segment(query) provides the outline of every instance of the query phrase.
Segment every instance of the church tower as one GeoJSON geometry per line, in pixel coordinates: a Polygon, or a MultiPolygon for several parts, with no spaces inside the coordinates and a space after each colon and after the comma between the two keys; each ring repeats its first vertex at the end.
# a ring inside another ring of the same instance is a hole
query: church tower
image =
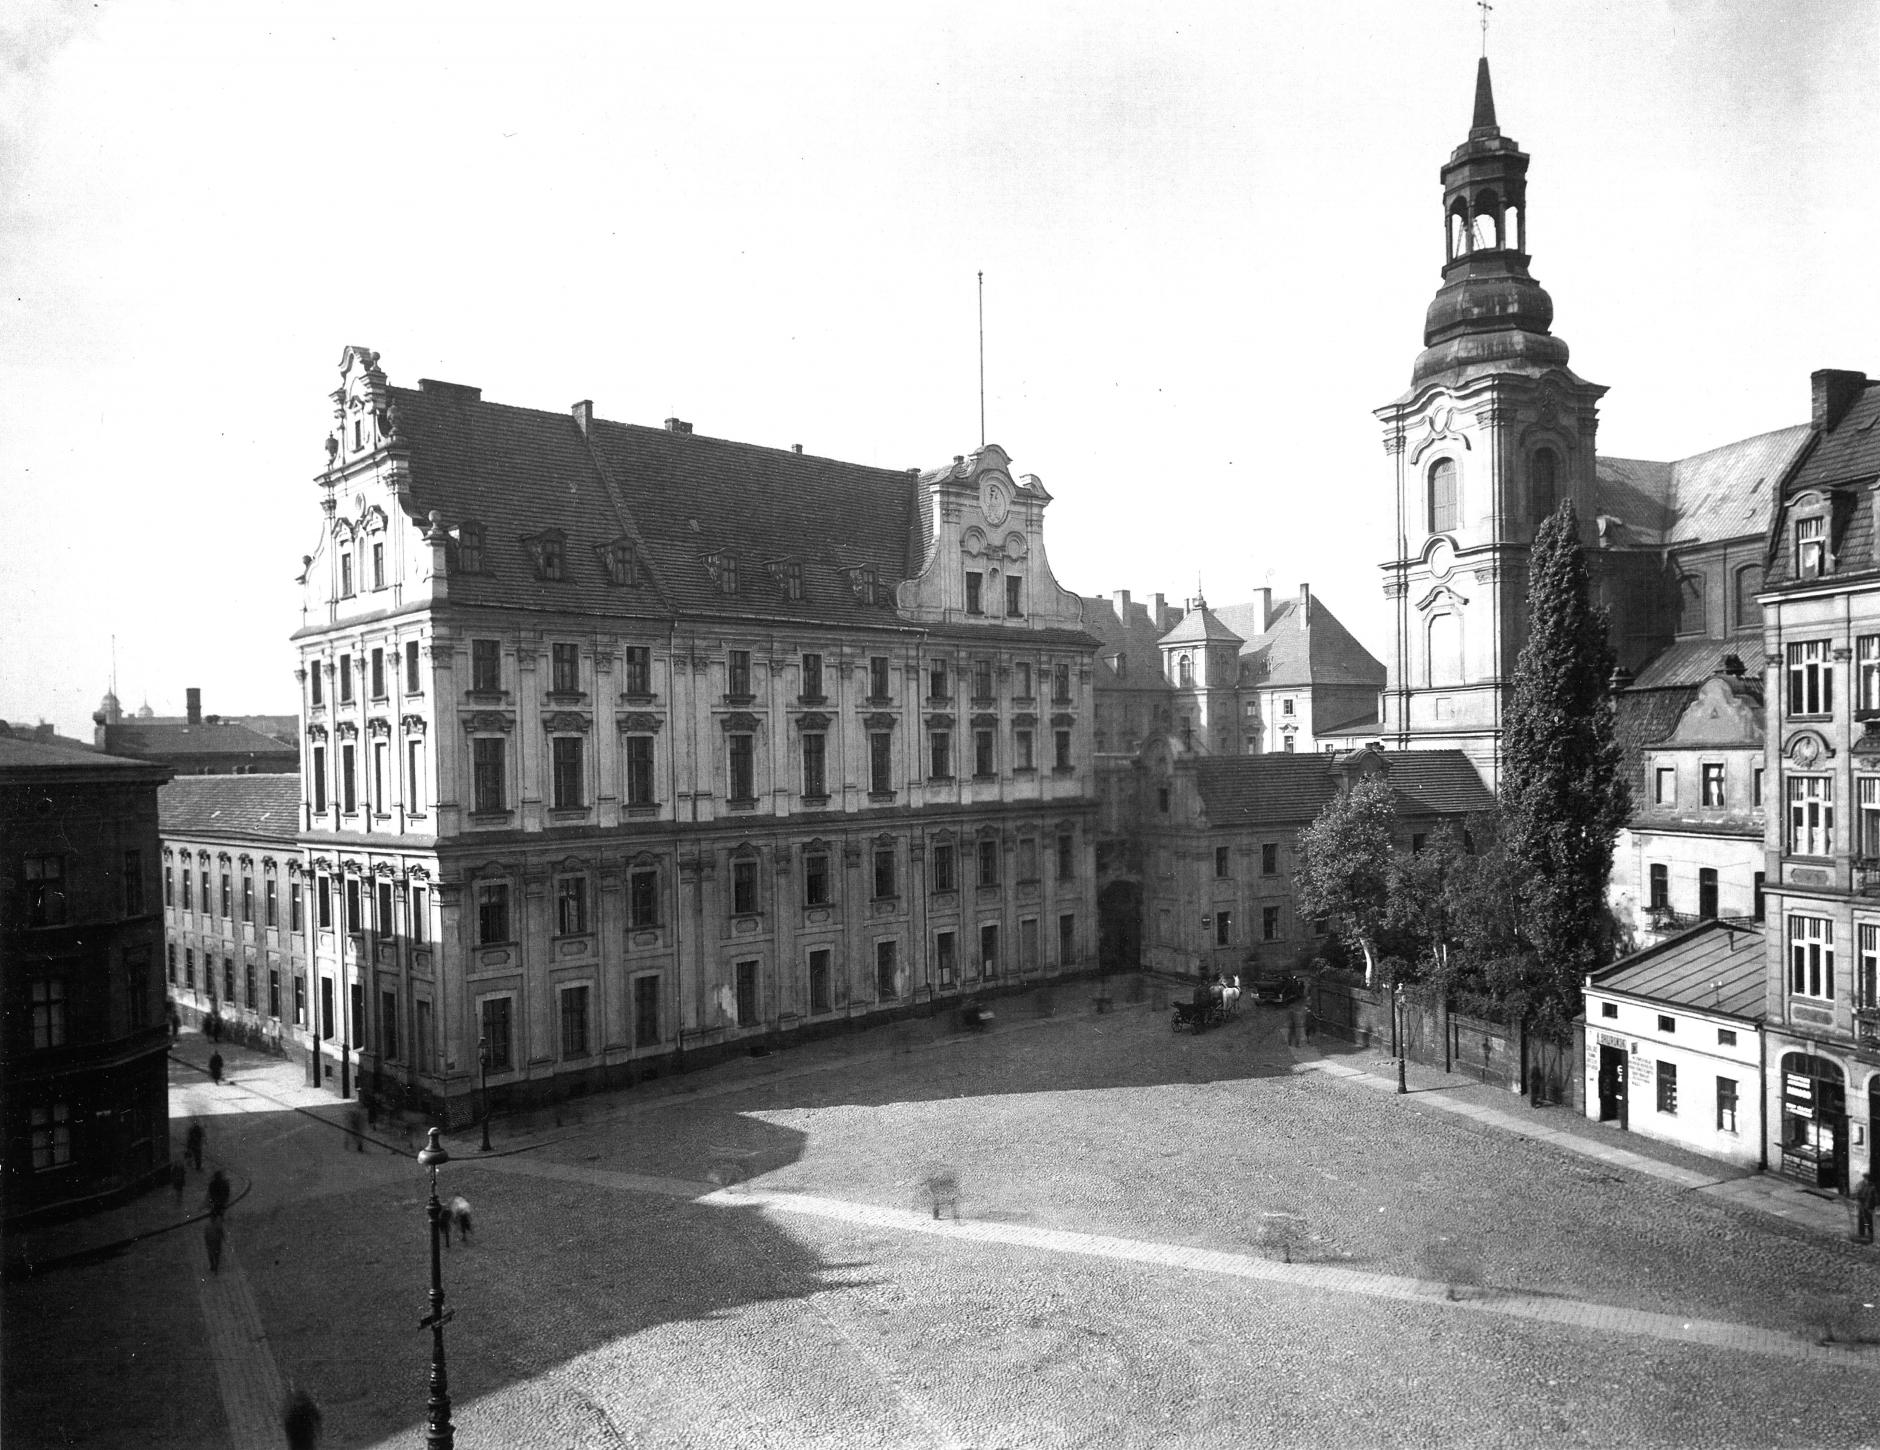
{"type": "Polygon", "coordinates": [[[1569,371],[1567,343],[1552,335],[1553,301],[1528,270],[1527,156],[1498,128],[1486,56],[1479,61],[1472,122],[1467,138],[1442,168],[1444,261],[1408,392],[1377,412],[1395,475],[1396,557],[1383,566],[1395,633],[1382,719],[1384,737],[1402,748],[1462,748],[1475,761],[1491,788],[1497,784],[1505,696],[1525,632],[1528,548],[1540,523],[1566,498],[1573,497],[1584,526],[1590,525],[1598,399],[1606,391],[1569,371]]]}

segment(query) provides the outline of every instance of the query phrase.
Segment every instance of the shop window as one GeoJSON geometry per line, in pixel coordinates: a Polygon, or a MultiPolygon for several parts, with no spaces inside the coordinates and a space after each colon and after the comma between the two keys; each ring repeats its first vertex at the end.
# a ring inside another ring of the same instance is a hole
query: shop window
{"type": "Polygon", "coordinates": [[[1658,1061],[1656,1076],[1656,1101],[1657,1111],[1669,1115],[1676,1115],[1678,1110],[1678,1088],[1676,1064],[1658,1061]]]}

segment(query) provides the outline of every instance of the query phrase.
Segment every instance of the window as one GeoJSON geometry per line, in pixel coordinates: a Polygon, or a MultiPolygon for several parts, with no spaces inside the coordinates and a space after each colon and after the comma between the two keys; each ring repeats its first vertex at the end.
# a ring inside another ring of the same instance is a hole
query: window
{"type": "Polygon", "coordinates": [[[870,787],[871,794],[878,795],[889,794],[893,791],[892,762],[892,734],[878,731],[869,733],[870,787]]]}
{"type": "Polygon", "coordinates": [[[1662,1014],[1658,1014],[1657,1019],[1657,1031],[1666,1034],[1674,1034],[1676,1029],[1676,1021],[1674,1017],[1662,1014]]]}
{"type": "Polygon", "coordinates": [[[1232,929],[1232,914],[1230,910],[1217,908],[1215,912],[1215,945],[1225,947],[1233,943],[1232,929]]]}
{"type": "Polygon", "coordinates": [[[1033,697],[1033,674],[1032,665],[1027,662],[1021,662],[1016,665],[1017,684],[1015,693],[1018,698],[1029,699],[1033,697]]]}
{"type": "Polygon", "coordinates": [[[35,1105],[30,1110],[32,1164],[35,1172],[49,1171],[68,1166],[72,1163],[70,1105],[61,1102],[43,1106],[35,1105]]]}
{"type": "Polygon", "coordinates": [[[941,660],[934,660],[930,666],[929,698],[935,701],[945,701],[951,698],[950,693],[947,663],[941,660]]]}
{"type": "Polygon", "coordinates": [[[413,738],[406,741],[406,778],[404,784],[404,799],[407,812],[413,815],[423,815],[426,805],[426,793],[424,789],[424,746],[422,740],[413,738]]]}
{"type": "Polygon", "coordinates": [[[623,649],[623,692],[630,696],[648,696],[652,694],[650,681],[651,653],[649,646],[628,646],[623,649]]]}
{"type": "Polygon", "coordinates": [[[1678,1109],[1676,1064],[1660,1061],[1657,1065],[1657,1078],[1656,1087],[1657,1109],[1660,1113],[1675,1115],[1678,1109]]]}
{"type": "Polygon", "coordinates": [[[472,668],[471,691],[476,692],[500,692],[501,686],[500,641],[492,639],[472,639],[471,644],[471,662],[472,668]]]}
{"type": "Polygon", "coordinates": [[[1870,1009],[1880,1004],[1880,949],[1880,925],[1861,922],[1858,926],[1858,979],[1856,983],[1856,999],[1854,1006],[1858,1009],[1870,1009]]]}
{"type": "Polygon", "coordinates": [[[783,598],[788,601],[800,601],[802,597],[802,575],[801,564],[795,561],[776,561],[769,566],[780,587],[783,598]]]}
{"type": "Polygon", "coordinates": [[[813,653],[803,655],[801,665],[801,695],[804,700],[819,701],[824,698],[822,655],[813,653]]]}
{"type": "Polygon", "coordinates": [[[1718,872],[1712,868],[1700,868],[1698,874],[1698,915],[1700,919],[1709,920],[1718,917],[1718,899],[1719,883],[1718,872]]]}
{"type": "Polygon", "coordinates": [[[728,652],[727,691],[731,697],[748,699],[751,695],[751,653],[747,650],[732,650],[728,652]]]}
{"type": "Polygon", "coordinates": [[[869,663],[869,682],[870,698],[875,701],[886,701],[890,697],[889,682],[889,658],[880,656],[871,656],[869,663]]]}
{"type": "Polygon", "coordinates": [[[1168,787],[1158,787],[1157,796],[1159,813],[1170,814],[1170,791],[1168,787]]]}
{"type": "Polygon", "coordinates": [[[1601,1002],[1601,1018],[1610,1019],[1616,1019],[1619,1014],[1617,1004],[1612,1002],[1601,1002]]]}
{"type": "Polygon", "coordinates": [[[1702,575],[1683,575],[1678,579],[1676,632],[1680,634],[1702,633],[1706,628],[1706,610],[1705,583],[1702,575]]]}
{"type": "Polygon", "coordinates": [[[1068,704],[1071,700],[1070,668],[1066,663],[1053,666],[1053,703],[1068,704]]]}
{"type": "Polygon", "coordinates": [[[827,949],[815,949],[810,952],[808,962],[810,1009],[811,1013],[827,1013],[833,1009],[831,982],[831,951],[827,949]]]}
{"type": "Polygon", "coordinates": [[[983,728],[975,731],[975,775],[982,778],[989,777],[995,773],[994,742],[994,732],[990,729],[983,728]]]}
{"type": "Polygon", "coordinates": [[[970,615],[978,615],[983,613],[982,602],[982,591],[983,575],[977,571],[967,571],[965,575],[966,601],[966,612],[970,615]]]}
{"type": "Polygon", "coordinates": [[[1057,879],[1061,882],[1073,881],[1076,875],[1075,836],[1067,832],[1057,835],[1057,879]]]}
{"type": "Polygon", "coordinates": [[[991,838],[983,838],[977,844],[977,883],[981,886],[994,886],[998,884],[1000,875],[1000,854],[998,841],[991,838]]]}
{"type": "Polygon", "coordinates": [[[651,806],[655,804],[654,781],[654,737],[646,735],[632,735],[625,738],[627,805],[632,806],[651,806]]]}
{"type": "Polygon", "coordinates": [[[271,1018],[279,1020],[281,1014],[282,995],[281,990],[281,975],[278,969],[270,968],[269,973],[269,986],[268,1013],[271,1018]]]}
{"type": "Polygon", "coordinates": [[[241,920],[245,923],[252,924],[254,920],[254,897],[252,876],[244,871],[241,886],[241,920]]]}
{"type": "Polygon", "coordinates": [[[384,740],[373,741],[372,752],[372,803],[374,811],[382,815],[390,811],[389,755],[389,742],[384,740]]]}
{"type": "Polygon", "coordinates": [[[728,735],[728,787],[730,800],[734,803],[751,804],[755,801],[753,735],[741,732],[728,735]]]}
{"type": "Polygon", "coordinates": [[[1036,918],[1022,918],[1019,923],[1019,944],[1020,948],[1019,969],[1021,973],[1029,973],[1037,970],[1039,965],[1039,941],[1038,922],[1036,918]]]}
{"type": "Polygon", "coordinates": [[[732,865],[732,910],[734,915],[752,915],[759,911],[758,895],[757,860],[747,858],[734,861],[732,865]]]}
{"type": "Polygon", "coordinates": [[[1005,579],[1006,597],[1006,616],[1011,617],[1019,617],[1022,613],[1022,577],[1008,574],[1005,579]]]}
{"type": "Polygon", "coordinates": [[[563,1058],[585,1057],[589,1052],[589,987],[584,985],[561,988],[560,995],[561,1054],[563,1058]]]}
{"type": "Polygon", "coordinates": [[[821,850],[804,854],[804,904],[808,907],[824,906],[830,903],[829,855],[821,850]]]}
{"type": "Polygon", "coordinates": [[[1283,753],[1295,753],[1296,749],[1296,742],[1295,737],[1289,733],[1284,736],[1283,743],[1283,753]]]}
{"type": "Polygon", "coordinates": [[[340,597],[352,597],[355,593],[352,552],[348,549],[340,552],[338,556],[340,568],[340,597]]]}
{"type": "Polygon", "coordinates": [[[289,899],[290,911],[290,932],[299,933],[304,930],[303,899],[302,889],[299,883],[290,883],[289,899]]]}
{"type": "Polygon", "coordinates": [[[1278,940],[1280,936],[1281,907],[1268,905],[1262,908],[1262,922],[1261,926],[1262,940],[1268,942],[1278,940]]]}
{"type": "Polygon", "coordinates": [[[174,867],[166,864],[164,868],[164,904],[166,908],[175,906],[175,886],[174,867]]]}
{"type": "Polygon", "coordinates": [[[1796,569],[1800,578],[1817,578],[1826,571],[1826,519],[1821,516],[1798,519],[1795,525],[1796,569]]]}
{"type": "Polygon", "coordinates": [[[951,736],[948,730],[934,730],[929,735],[930,757],[929,780],[950,780],[952,776],[951,747],[951,736]]]}
{"type": "MultiPolygon", "coordinates": [[[[312,748],[310,774],[313,799],[313,809],[316,814],[324,814],[327,809],[327,787],[326,750],[324,746],[317,745],[312,748]]],[[[187,878],[184,885],[187,889],[187,878]]],[[[189,903],[185,900],[186,909],[189,903]]]]}
{"type": "Polygon", "coordinates": [[[1278,843],[1263,843],[1261,847],[1261,875],[1266,876],[1273,876],[1277,874],[1278,868],[1278,843]]]}
{"type": "Polygon", "coordinates": [[[270,875],[264,882],[264,925],[268,928],[278,928],[277,880],[270,875]]]}
{"type": "Polygon", "coordinates": [[[1789,918],[1790,978],[1789,987],[1792,995],[1832,1000],[1834,996],[1834,927],[1831,919],[1794,915],[1789,918]]]}
{"type": "Polygon", "coordinates": [[[1818,776],[1788,776],[1786,780],[1789,810],[1789,852],[1796,855],[1825,856],[1832,854],[1833,806],[1833,778],[1818,776]]]}
{"type": "Polygon", "coordinates": [[[194,950],[190,948],[185,948],[183,953],[184,963],[183,985],[191,991],[195,991],[195,957],[194,950]]]}
{"type": "Polygon", "coordinates": [[[1828,641],[1791,642],[1787,647],[1787,707],[1789,715],[1819,715],[1831,713],[1833,707],[1832,666],[1828,641]]]}
{"type": "Polygon", "coordinates": [[[1737,1042],[1737,1035],[1734,1030],[1718,1028],[1717,1033],[1717,1041],[1720,1046],[1735,1046],[1737,1042]]]}
{"type": "Polygon", "coordinates": [[[1662,863],[1654,863],[1649,866],[1649,892],[1648,905],[1650,909],[1661,910],[1669,908],[1668,866],[1662,863]]]}
{"type": "Polygon", "coordinates": [[[974,660],[974,697],[976,701],[991,701],[994,697],[994,691],[992,661],[987,657],[974,660]]]}
{"type": "Polygon", "coordinates": [[[1074,914],[1065,913],[1058,917],[1058,962],[1060,967],[1068,967],[1074,964],[1077,958],[1076,945],[1076,919],[1074,914]]]}
{"type": "Polygon", "coordinates": [[[167,956],[167,979],[169,983],[174,984],[178,981],[178,948],[173,942],[167,944],[166,950],[167,956]]]}
{"type": "Polygon", "coordinates": [[[1039,867],[1038,844],[1035,838],[1027,836],[1018,841],[1017,862],[1017,879],[1021,881],[1034,881],[1039,879],[1039,867]]]}
{"type": "Polygon", "coordinates": [[[408,888],[408,916],[410,939],[420,944],[427,939],[427,922],[428,912],[426,891],[424,887],[413,884],[408,888]]]}
{"type": "Polygon", "coordinates": [[[556,935],[561,936],[574,936],[586,934],[588,927],[587,898],[587,878],[580,875],[559,876],[556,881],[556,935]]]}
{"type": "Polygon", "coordinates": [[[1557,458],[1552,450],[1544,447],[1536,450],[1530,461],[1530,521],[1535,528],[1554,512],[1556,505],[1557,483],[1557,458]]]}
{"type": "Polygon", "coordinates": [[[357,784],[357,749],[352,743],[343,743],[340,748],[341,774],[341,805],[343,813],[350,814],[357,810],[358,797],[357,784]]]}
{"type": "Polygon", "coordinates": [[[1179,657],[1177,664],[1177,677],[1179,686],[1185,688],[1192,687],[1194,683],[1193,668],[1191,656],[1184,654],[1179,657]]]}
{"type": "Polygon", "coordinates": [[[637,585],[637,559],[632,542],[622,538],[597,548],[610,585],[631,587],[637,585]]]}
{"type": "Polygon", "coordinates": [[[1065,771],[1073,768],[1072,751],[1072,732],[1067,729],[1057,729],[1054,734],[1055,751],[1054,766],[1057,771],[1065,771]]]}
{"type": "Polygon", "coordinates": [[[356,934],[364,932],[364,915],[360,881],[356,878],[346,878],[345,885],[346,931],[356,934]]]}
{"type": "Polygon", "coordinates": [[[721,592],[728,595],[736,595],[739,591],[739,561],[735,554],[724,553],[712,556],[716,566],[716,575],[721,592]]]}
{"type": "Polygon", "coordinates": [[[877,995],[879,1000],[891,1000],[898,996],[898,943],[892,940],[876,942],[877,995]]]}
{"type": "Polygon", "coordinates": [[[1761,808],[1764,802],[1764,766],[1758,765],[1752,769],[1752,807],[1761,808]]]}
{"type": "Polygon", "coordinates": [[[659,978],[656,974],[637,977],[634,982],[635,1047],[656,1047],[661,1041],[659,1023],[659,978]]]}
{"type": "Polygon", "coordinates": [[[1856,642],[1857,686],[1856,709],[1861,712],[1880,711],[1880,634],[1859,637],[1856,642]]]}
{"type": "Polygon", "coordinates": [[[478,813],[499,813],[506,810],[506,780],[505,739],[494,736],[473,737],[473,775],[474,811],[478,813]]]}
{"type": "Polygon", "coordinates": [[[213,902],[211,894],[209,872],[205,869],[200,869],[197,874],[202,914],[207,915],[213,911],[213,902]]]}
{"type": "Polygon", "coordinates": [[[584,741],[580,736],[556,736],[551,739],[553,790],[553,808],[557,810],[578,810],[584,807],[583,765],[584,741]]]}
{"type": "Polygon", "coordinates": [[[1719,1132],[1734,1134],[1738,1132],[1737,1120],[1738,1104],[1737,1083],[1733,1080],[1719,1077],[1716,1081],[1717,1095],[1717,1110],[1716,1125],[1719,1132]]]}
{"type": "Polygon", "coordinates": [[[1720,763],[1704,763],[1701,767],[1702,805],[1708,808],[1722,808],[1725,804],[1725,766],[1720,763]]]}
{"type": "Polygon", "coordinates": [[[1674,806],[1676,802],[1676,768],[1662,766],[1654,769],[1654,803],[1661,806],[1674,806]]]}
{"type": "Polygon", "coordinates": [[[245,962],[244,967],[244,991],[243,1004],[250,1009],[257,1007],[257,995],[256,984],[257,972],[256,965],[252,962],[245,962]]]}
{"type": "Polygon", "coordinates": [[[354,699],[352,661],[351,655],[347,653],[340,656],[339,699],[341,703],[349,703],[354,699]]]}
{"type": "Polygon", "coordinates": [[[1433,533],[1452,532],[1457,526],[1458,517],[1457,500],[1456,465],[1452,459],[1442,458],[1433,464],[1428,473],[1428,530],[1433,533]]]}
{"type": "Polygon", "coordinates": [[[1033,749],[1033,731],[1027,728],[1019,728],[1014,730],[1014,769],[1018,771],[1029,771],[1035,768],[1033,749]]]}
{"type": "Polygon", "coordinates": [[[533,550],[540,579],[557,581],[563,578],[564,551],[562,538],[553,532],[539,536],[535,541],[533,550]]]}
{"type": "Polygon", "coordinates": [[[220,891],[221,916],[225,919],[233,919],[233,900],[232,877],[227,871],[220,873],[219,879],[220,891]]]}
{"type": "Polygon", "coordinates": [[[480,1004],[481,1029],[479,1046],[486,1055],[488,1070],[492,1072],[510,1071],[513,1065],[512,1020],[512,998],[507,996],[484,999],[480,1004]]]}
{"type": "Polygon", "coordinates": [[[997,976],[999,969],[999,927],[995,924],[985,924],[980,927],[980,963],[982,975],[989,977],[997,976]]]}
{"type": "Polygon", "coordinates": [[[371,697],[376,700],[386,698],[387,692],[386,687],[384,649],[375,647],[370,653],[370,689],[371,697]]]}
{"type": "Polygon", "coordinates": [[[322,875],[318,878],[317,895],[317,918],[319,929],[330,930],[333,924],[331,879],[322,875]]]}
{"type": "Polygon", "coordinates": [[[422,678],[420,670],[419,641],[411,640],[404,644],[405,694],[418,695],[422,693],[422,678]]]}
{"type": "Polygon", "coordinates": [[[659,913],[658,875],[656,868],[644,867],[633,870],[629,876],[629,900],[628,923],[632,928],[651,928],[658,925],[659,913]]]}
{"type": "Polygon", "coordinates": [[[323,705],[323,675],[324,667],[322,662],[316,659],[312,662],[309,679],[311,705],[317,707],[323,705]]]}
{"type": "Polygon", "coordinates": [[[571,643],[552,643],[551,648],[551,693],[572,695],[580,693],[579,646],[571,643]]]}
{"type": "Polygon", "coordinates": [[[141,852],[136,850],[128,850],[123,853],[122,889],[125,915],[132,917],[142,915],[145,908],[145,884],[141,852]]]}
{"type": "Polygon", "coordinates": [[[505,883],[478,883],[476,894],[479,945],[505,944],[511,940],[509,916],[509,886],[505,883]]]}
{"type": "Polygon", "coordinates": [[[876,849],[873,856],[874,897],[878,899],[895,897],[896,893],[896,856],[892,846],[883,846],[876,849]]]}
{"type": "Polygon", "coordinates": [[[931,854],[933,891],[938,892],[950,892],[957,889],[955,851],[954,845],[947,840],[933,843],[931,854]]]}
{"type": "Polygon", "coordinates": [[[307,1005],[306,982],[297,975],[294,981],[295,1008],[294,1013],[294,1026],[305,1027],[307,1023],[307,1005]]]}
{"type": "Polygon", "coordinates": [[[826,775],[826,736],[820,732],[807,732],[802,737],[802,793],[807,798],[823,798],[827,796],[826,775]]]}
{"type": "Polygon", "coordinates": [[[957,968],[957,952],[956,933],[948,930],[935,934],[935,968],[941,986],[952,986],[957,968]]]}
{"type": "Polygon", "coordinates": [[[1761,622],[1761,610],[1755,599],[1762,585],[1760,566],[1751,565],[1739,568],[1735,575],[1735,626],[1740,630],[1759,626],[1761,622]]]}
{"type": "Polygon", "coordinates": [[[62,1046],[66,1041],[66,986],[63,978],[33,978],[30,989],[32,1045],[36,1051],[62,1046]]]}

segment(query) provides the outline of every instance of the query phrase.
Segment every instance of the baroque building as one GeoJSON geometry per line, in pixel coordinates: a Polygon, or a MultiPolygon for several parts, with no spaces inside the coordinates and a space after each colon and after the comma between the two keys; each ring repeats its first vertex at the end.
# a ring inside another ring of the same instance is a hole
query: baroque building
{"type": "Polygon", "coordinates": [[[884,470],[706,437],[674,418],[662,430],[603,421],[585,401],[563,415],[485,402],[477,388],[432,381],[395,388],[365,348],[343,354],[328,465],[315,480],[324,516],[320,549],[304,561],[304,620],[296,634],[304,735],[299,845],[308,892],[307,964],[316,1059],[426,1096],[465,1103],[485,1072],[495,1092],[523,1098],[626,1080],[682,1053],[713,1052],[970,991],[1081,970],[1094,954],[1091,654],[1079,599],[1056,584],[1043,545],[1048,491],[992,444],[928,472],[884,470]]]}

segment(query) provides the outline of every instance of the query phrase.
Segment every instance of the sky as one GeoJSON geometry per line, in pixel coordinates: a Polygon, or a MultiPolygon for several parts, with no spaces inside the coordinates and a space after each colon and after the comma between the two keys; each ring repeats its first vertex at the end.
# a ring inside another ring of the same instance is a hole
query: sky
{"type": "MultiPolygon", "coordinates": [[[[84,737],[114,668],[123,705],[179,714],[193,684],[211,713],[292,712],[298,564],[319,535],[318,474],[344,345],[374,348],[394,385],[427,377],[477,385],[492,400],[652,425],[678,415],[705,433],[897,469],[940,463],[980,443],[978,273],[983,272],[986,435],[1051,491],[1045,546],[1060,582],[1080,592],[1232,602],[1309,585],[1381,658],[1389,636],[1378,565],[1388,557],[1391,474],[1372,411],[1405,391],[1443,255],[1439,166],[1467,134],[1482,33],[1473,0],[1236,0],[1232,3],[762,3],[302,4],[11,0],[0,23],[0,716],[84,737]]],[[[1500,125],[1530,155],[1528,247],[1579,375],[1605,385],[1599,444],[1608,455],[1672,459],[1806,419],[1812,369],[1880,371],[1879,10],[1866,0],[1496,0],[1487,37],[1500,125]]]]}

